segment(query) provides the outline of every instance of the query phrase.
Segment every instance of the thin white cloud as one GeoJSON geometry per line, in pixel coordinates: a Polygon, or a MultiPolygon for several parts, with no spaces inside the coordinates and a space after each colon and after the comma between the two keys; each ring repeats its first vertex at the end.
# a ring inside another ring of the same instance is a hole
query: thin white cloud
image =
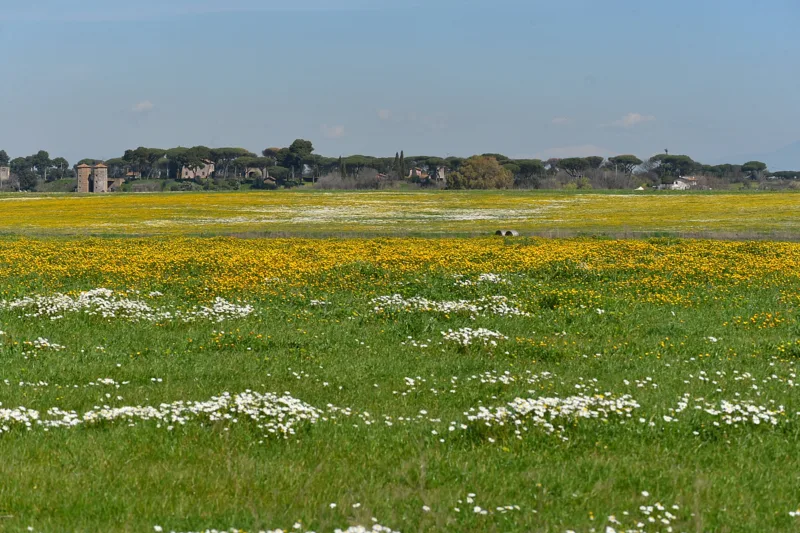
{"type": "Polygon", "coordinates": [[[322,125],[321,129],[324,136],[329,139],[336,139],[344,137],[345,133],[345,127],[340,125],[334,126],[322,125]]]}
{"type": "Polygon", "coordinates": [[[445,130],[448,126],[448,118],[446,114],[441,112],[436,112],[428,115],[424,115],[420,118],[420,122],[427,128],[431,130],[445,130]]]}
{"type": "Polygon", "coordinates": [[[562,158],[575,157],[601,156],[606,157],[613,154],[610,150],[591,144],[582,145],[558,147],[549,148],[538,153],[534,157],[538,159],[562,158]]]}
{"type": "Polygon", "coordinates": [[[643,123],[647,122],[654,121],[656,117],[652,115],[643,115],[639,113],[632,113],[627,114],[620,119],[614,122],[613,125],[623,127],[630,128],[643,123]]]}
{"type": "Polygon", "coordinates": [[[153,110],[155,106],[151,101],[147,100],[138,103],[132,108],[132,112],[137,113],[144,113],[153,110]]]}
{"type": "Polygon", "coordinates": [[[552,125],[568,125],[573,123],[574,121],[572,118],[568,117],[556,117],[551,120],[552,125]]]}
{"type": "Polygon", "coordinates": [[[389,109],[378,109],[377,114],[379,120],[392,123],[413,125],[419,129],[422,129],[434,131],[443,130],[448,127],[448,117],[445,113],[441,112],[424,113],[415,111],[405,112],[396,112],[389,109]]]}

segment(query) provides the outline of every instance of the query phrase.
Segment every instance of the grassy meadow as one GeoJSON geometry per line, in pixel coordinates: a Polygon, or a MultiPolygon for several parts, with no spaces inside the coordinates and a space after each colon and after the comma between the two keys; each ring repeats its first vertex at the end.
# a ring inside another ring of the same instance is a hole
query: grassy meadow
{"type": "Polygon", "coordinates": [[[800,192],[708,192],[702,193],[654,192],[478,191],[368,192],[328,192],[296,190],[292,191],[228,193],[152,193],[99,195],[51,194],[0,195],[0,233],[19,235],[98,235],[139,236],[165,235],[328,236],[471,236],[491,234],[503,225],[526,235],[560,237],[602,233],[620,238],[649,235],[795,239],[800,233],[800,192]]]}
{"type": "Polygon", "coordinates": [[[470,194],[292,194],[206,194],[85,197],[51,196],[0,197],[0,334],[0,531],[49,532],[351,531],[722,532],[797,531],[800,527],[800,397],[797,390],[800,355],[800,243],[679,239],[398,237],[391,234],[481,233],[496,226],[537,229],[543,221],[530,212],[540,208],[564,227],[599,234],[617,225],[634,231],[674,231],[679,217],[706,218],[711,230],[754,233],[797,232],[792,195],[618,195],[470,194]],[[326,233],[384,235],[370,238],[270,238],[202,237],[197,233],[299,233],[301,225],[313,237],[326,233]],[[450,208],[460,213],[495,213],[500,219],[423,217],[450,208]],[[375,212],[388,213],[379,223],[369,222],[375,212]]]}

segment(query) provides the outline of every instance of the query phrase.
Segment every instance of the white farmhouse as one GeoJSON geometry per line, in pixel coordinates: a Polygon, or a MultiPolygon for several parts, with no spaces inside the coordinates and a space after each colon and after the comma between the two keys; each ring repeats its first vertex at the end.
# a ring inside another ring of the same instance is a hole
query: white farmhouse
{"type": "Polygon", "coordinates": [[[679,190],[683,191],[692,188],[692,183],[689,181],[682,178],[678,178],[671,184],[667,187],[671,190],[679,190]]]}

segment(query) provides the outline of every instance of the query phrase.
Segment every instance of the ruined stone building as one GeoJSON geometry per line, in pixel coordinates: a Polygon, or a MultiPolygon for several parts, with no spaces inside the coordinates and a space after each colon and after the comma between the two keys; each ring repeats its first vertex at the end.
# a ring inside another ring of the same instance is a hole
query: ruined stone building
{"type": "Polygon", "coordinates": [[[124,181],[122,178],[113,179],[109,179],[108,174],[108,168],[104,163],[99,163],[93,166],[83,164],[76,166],[77,176],[77,192],[82,193],[104,193],[116,190],[121,186],[124,181]]]}
{"type": "Polygon", "coordinates": [[[10,167],[4,166],[0,166],[0,183],[2,183],[9,180],[10,178],[10,167]]]}

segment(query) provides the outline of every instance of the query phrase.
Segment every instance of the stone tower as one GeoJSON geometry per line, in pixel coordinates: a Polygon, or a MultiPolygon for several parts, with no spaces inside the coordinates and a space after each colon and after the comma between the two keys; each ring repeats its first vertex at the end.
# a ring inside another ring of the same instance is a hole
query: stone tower
{"type": "Polygon", "coordinates": [[[92,176],[92,167],[86,164],[81,164],[76,167],[78,184],[77,185],[77,193],[88,193],[93,191],[90,188],[90,179],[92,176]]]}
{"type": "Polygon", "coordinates": [[[108,192],[108,168],[104,163],[99,163],[92,168],[92,176],[94,185],[93,190],[96,193],[104,193],[108,192]]]}
{"type": "Polygon", "coordinates": [[[0,183],[2,183],[9,180],[10,178],[10,168],[6,166],[0,166],[0,183]]]}

